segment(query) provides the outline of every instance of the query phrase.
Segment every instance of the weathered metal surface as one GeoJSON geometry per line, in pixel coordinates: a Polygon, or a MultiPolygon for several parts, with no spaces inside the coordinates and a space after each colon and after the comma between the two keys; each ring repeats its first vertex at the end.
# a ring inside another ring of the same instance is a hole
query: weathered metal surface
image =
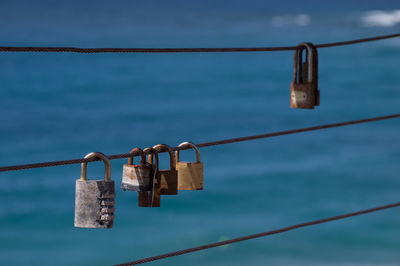
{"type": "Polygon", "coordinates": [[[152,192],[138,192],[138,206],[141,207],[160,207],[161,199],[159,191],[159,188],[157,188],[152,192]]]}
{"type": "Polygon", "coordinates": [[[81,165],[81,175],[80,179],[76,180],[75,203],[75,214],[74,223],[75,227],[88,228],[112,228],[114,219],[115,191],[115,186],[114,181],[111,180],[111,167],[110,162],[104,154],[98,152],[94,152],[85,156],[85,159],[98,158],[104,161],[105,165],[105,176],[104,180],[87,180],[87,162],[83,162],[81,165]]]}
{"type": "Polygon", "coordinates": [[[163,195],[177,195],[178,193],[178,172],[176,169],[172,169],[168,170],[162,169],[163,170],[158,170],[156,174],[156,180],[160,180],[160,194],[163,195]]]}
{"type": "Polygon", "coordinates": [[[94,180],[76,180],[75,203],[75,218],[74,223],[75,227],[88,228],[113,228],[114,213],[115,209],[114,208],[115,200],[114,181],[94,180]]]}
{"type": "Polygon", "coordinates": [[[320,102],[320,93],[318,89],[318,54],[317,50],[313,44],[309,43],[302,43],[297,46],[294,57],[294,70],[293,81],[291,84],[290,103],[290,107],[293,108],[314,109],[314,106],[318,106],[320,102]],[[306,55],[305,62],[303,62],[303,53],[304,49],[306,51],[306,55]]]}
{"type": "Polygon", "coordinates": [[[315,90],[311,89],[310,84],[300,84],[292,83],[291,86],[291,103],[290,107],[292,108],[313,109],[314,109],[316,96],[315,94],[315,90]]]}
{"type": "Polygon", "coordinates": [[[193,148],[196,152],[196,162],[181,162],[179,158],[180,150],[176,151],[177,168],[178,174],[178,190],[202,190],[204,185],[203,182],[204,177],[203,171],[204,173],[204,166],[201,160],[200,156],[200,152],[198,148],[195,144],[188,142],[182,142],[178,147],[180,148],[189,147],[193,148]]]}
{"type": "Polygon", "coordinates": [[[169,153],[170,159],[170,169],[159,169],[158,165],[157,163],[156,179],[160,181],[160,194],[163,195],[177,195],[178,193],[178,173],[176,170],[176,163],[175,156],[172,150],[168,145],[164,144],[158,144],[153,147],[154,150],[159,151],[166,151],[169,153]]]}
{"type": "Polygon", "coordinates": [[[141,156],[141,160],[140,165],[133,165],[133,156],[128,158],[128,164],[123,164],[123,171],[121,187],[123,190],[138,191],[150,191],[151,187],[151,165],[147,164],[144,152],[139,148],[133,148],[130,153],[138,152],[141,156]]]}
{"type": "Polygon", "coordinates": [[[150,179],[151,171],[150,167],[146,165],[130,165],[126,164],[124,165],[123,166],[123,173],[121,187],[123,190],[138,191],[148,191],[152,188],[150,186],[151,184],[150,179]]]}
{"type": "Polygon", "coordinates": [[[178,189],[181,190],[203,190],[204,186],[203,181],[203,175],[204,167],[203,163],[199,162],[177,162],[178,178],[178,189]]]}
{"type": "Polygon", "coordinates": [[[161,198],[160,195],[160,181],[157,177],[158,160],[158,156],[157,151],[152,148],[147,148],[143,151],[152,153],[148,155],[148,164],[149,164],[151,168],[150,189],[149,191],[139,191],[138,194],[138,206],[141,207],[160,207],[161,198]],[[154,155],[155,160],[153,164],[153,157],[154,155]]]}

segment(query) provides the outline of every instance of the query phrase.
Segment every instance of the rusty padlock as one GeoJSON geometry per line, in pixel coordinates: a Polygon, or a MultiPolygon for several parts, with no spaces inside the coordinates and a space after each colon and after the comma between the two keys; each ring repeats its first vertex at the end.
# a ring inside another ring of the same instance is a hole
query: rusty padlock
{"type": "Polygon", "coordinates": [[[204,166],[201,160],[200,156],[200,152],[197,146],[190,142],[183,142],[177,147],[181,148],[185,148],[189,147],[194,149],[196,153],[196,162],[180,162],[179,157],[180,150],[176,150],[176,156],[178,176],[178,190],[203,190],[203,176],[204,166]]]}
{"type": "Polygon", "coordinates": [[[151,168],[150,191],[144,192],[146,191],[139,191],[138,194],[138,203],[139,207],[160,207],[160,180],[157,179],[158,161],[158,156],[157,151],[152,148],[147,148],[143,151],[146,153],[150,153],[148,155],[148,163],[151,167],[151,168]],[[153,161],[153,155],[155,159],[154,164],[153,161]]]}
{"type": "Polygon", "coordinates": [[[314,109],[314,106],[318,106],[320,103],[320,93],[318,89],[318,53],[316,47],[311,43],[302,43],[297,46],[294,56],[294,70],[293,81],[291,84],[290,103],[290,107],[293,108],[314,109]],[[306,55],[305,62],[303,62],[303,52],[305,49],[306,55]]]}
{"type": "Polygon", "coordinates": [[[148,191],[152,188],[150,187],[151,183],[151,175],[152,169],[151,165],[147,164],[146,159],[145,153],[139,148],[135,148],[130,151],[131,155],[137,153],[141,156],[140,165],[133,165],[133,159],[134,155],[128,158],[128,164],[123,164],[123,171],[121,187],[123,190],[138,191],[148,191]]]}
{"type": "Polygon", "coordinates": [[[96,158],[103,160],[105,165],[105,176],[104,180],[87,180],[87,162],[81,163],[81,175],[80,179],[76,180],[75,205],[75,216],[74,223],[75,227],[88,228],[112,228],[114,219],[115,189],[114,181],[111,180],[111,167],[109,159],[103,154],[99,152],[93,152],[88,154],[83,158],[87,159],[96,158]]]}
{"type": "MultiPolygon", "coordinates": [[[[159,152],[165,151],[169,153],[170,159],[170,169],[158,169],[157,174],[156,173],[157,179],[158,177],[161,182],[160,186],[160,194],[163,195],[177,195],[178,193],[178,173],[176,169],[176,162],[174,153],[170,147],[168,145],[164,144],[158,144],[152,148],[159,152]]],[[[158,164],[157,167],[158,168],[158,164]]]]}

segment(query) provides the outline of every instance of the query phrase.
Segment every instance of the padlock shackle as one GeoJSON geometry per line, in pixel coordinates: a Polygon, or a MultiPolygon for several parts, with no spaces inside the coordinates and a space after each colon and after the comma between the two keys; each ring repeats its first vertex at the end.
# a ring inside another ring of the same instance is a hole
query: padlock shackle
{"type": "MultiPolygon", "coordinates": [[[[107,156],[100,152],[92,152],[88,154],[83,158],[86,159],[97,158],[103,160],[103,161],[105,165],[105,176],[104,180],[107,181],[111,181],[111,166],[110,161],[107,156]]],[[[83,162],[82,164],[81,162],[81,175],[80,179],[86,181],[87,179],[87,162],[83,162]]]]}
{"type": "Polygon", "coordinates": [[[152,165],[152,168],[155,164],[155,169],[153,169],[153,173],[152,182],[151,180],[152,185],[150,197],[151,198],[150,205],[149,207],[153,207],[154,198],[155,192],[155,186],[156,174],[159,168],[159,161],[158,154],[157,150],[154,149],[150,147],[146,148],[144,150],[145,153],[149,152],[148,156],[148,163],[152,165]],[[153,155],[155,159],[155,161],[153,165],[153,163],[153,155]]]}
{"type": "Polygon", "coordinates": [[[164,144],[158,144],[154,146],[153,145],[153,149],[159,152],[165,151],[169,153],[170,157],[170,169],[172,170],[176,170],[176,163],[175,156],[173,151],[168,145],[164,144]]]}
{"type": "Polygon", "coordinates": [[[315,46],[311,43],[307,42],[308,43],[300,43],[297,47],[295,51],[294,58],[294,66],[293,83],[311,83],[318,84],[318,52],[315,46]],[[303,68],[302,55],[304,50],[306,50],[306,58],[305,60],[308,64],[307,81],[302,80],[303,78],[303,72],[304,72],[303,68]]]}
{"type": "Polygon", "coordinates": [[[132,155],[132,156],[128,158],[128,165],[133,165],[133,159],[135,155],[133,154],[138,153],[141,157],[140,164],[142,165],[146,164],[146,158],[145,154],[143,150],[137,147],[137,148],[132,149],[130,152],[132,155]]]}
{"type": "Polygon", "coordinates": [[[158,170],[159,166],[159,159],[158,154],[156,150],[150,147],[146,148],[142,151],[145,153],[149,152],[149,154],[147,156],[147,162],[152,165],[154,164],[156,167],[156,170],[158,170]],[[155,161],[153,164],[153,155],[155,159],[155,161]]]}
{"type": "MultiPolygon", "coordinates": [[[[196,161],[197,163],[201,162],[201,158],[200,151],[198,147],[198,146],[191,142],[184,142],[180,144],[179,144],[178,148],[182,148],[189,147],[194,149],[196,153],[196,161]]],[[[180,150],[177,150],[176,153],[176,161],[179,162],[179,158],[180,150]]]]}

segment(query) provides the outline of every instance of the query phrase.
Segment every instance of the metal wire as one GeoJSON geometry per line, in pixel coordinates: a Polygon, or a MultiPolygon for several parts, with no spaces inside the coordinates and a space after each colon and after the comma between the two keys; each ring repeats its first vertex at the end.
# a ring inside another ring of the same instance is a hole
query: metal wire
{"type": "MultiPolygon", "coordinates": [[[[61,52],[84,53],[196,53],[229,52],[253,52],[284,51],[295,50],[297,46],[271,47],[224,48],[87,48],[65,47],[21,47],[1,46],[0,52],[61,52]]],[[[343,219],[365,214],[375,212],[400,206],[400,202],[387,205],[323,219],[306,222],[278,229],[223,241],[208,244],[191,248],[149,257],[117,265],[124,266],[136,265],[177,256],[212,248],[244,241],[282,233],[301,228],[343,219]]],[[[400,113],[386,116],[323,125],[305,128],[269,133],[202,143],[197,145],[199,148],[252,140],[286,135],[331,128],[351,125],[383,120],[396,118],[400,117],[400,113]]],[[[0,172],[65,165],[82,163],[83,162],[97,161],[99,159],[94,158],[90,159],[76,159],[28,164],[0,167],[0,172]]],[[[400,37],[400,33],[360,39],[338,42],[315,45],[318,48],[324,48],[348,45],[400,37]]],[[[133,153],[109,155],[109,160],[127,158],[139,154],[133,153]]],[[[183,150],[188,148],[173,147],[172,150],[183,150]]]]}
{"type": "MultiPolygon", "coordinates": [[[[278,51],[296,50],[296,46],[274,47],[258,47],[236,48],[86,48],[64,47],[18,47],[2,46],[0,48],[0,52],[61,52],[84,53],[201,53],[208,52],[206,53],[215,52],[255,52],[278,51]]],[[[386,35],[360,39],[338,42],[315,45],[318,48],[323,48],[348,45],[359,43],[368,42],[400,37],[400,34],[392,34],[390,35],[386,35]]]]}
{"type": "MultiPolygon", "coordinates": [[[[210,142],[200,143],[196,145],[200,148],[226,144],[259,139],[274,137],[305,132],[312,131],[358,124],[390,119],[398,118],[400,117],[400,113],[396,114],[371,118],[359,120],[355,120],[346,122],[336,123],[298,129],[282,131],[243,137],[227,139],[210,142]]],[[[84,162],[96,161],[100,160],[96,158],[88,159],[79,158],[81,159],[76,159],[56,161],[38,163],[9,166],[0,167],[0,172],[29,169],[37,168],[58,166],[63,165],[76,164],[84,162]]],[[[125,158],[139,155],[139,153],[132,153],[121,154],[111,155],[107,157],[111,160],[125,158]]],[[[174,151],[181,150],[190,149],[185,147],[172,147],[174,151]]]]}
{"type": "Polygon", "coordinates": [[[182,255],[203,250],[244,241],[257,238],[268,236],[285,232],[301,228],[334,221],[356,216],[379,211],[392,208],[398,207],[400,206],[400,202],[391,204],[369,209],[366,209],[361,211],[349,213],[343,215],[335,216],[323,219],[311,221],[290,226],[274,230],[246,236],[218,242],[177,251],[156,256],[141,259],[116,265],[118,266],[128,266],[141,264],[163,259],[182,255]]]}

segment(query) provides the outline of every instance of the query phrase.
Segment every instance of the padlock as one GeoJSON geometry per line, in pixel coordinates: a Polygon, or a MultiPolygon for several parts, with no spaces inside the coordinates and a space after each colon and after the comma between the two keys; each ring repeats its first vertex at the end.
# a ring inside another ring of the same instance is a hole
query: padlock
{"type": "Polygon", "coordinates": [[[314,109],[314,106],[318,106],[320,102],[320,93],[318,89],[318,53],[316,47],[311,43],[302,43],[297,46],[294,56],[294,70],[293,81],[291,84],[290,103],[290,107],[293,108],[314,109]],[[304,49],[306,52],[306,58],[304,64],[302,61],[303,53],[304,49]]]}
{"type": "Polygon", "coordinates": [[[111,180],[111,167],[109,159],[103,154],[99,152],[93,152],[88,154],[83,158],[87,159],[96,158],[103,160],[105,165],[105,176],[104,180],[87,180],[87,162],[81,163],[81,175],[80,179],[76,180],[75,205],[75,216],[74,223],[75,227],[88,228],[112,228],[113,226],[114,217],[115,191],[114,181],[111,180]]]}
{"type": "Polygon", "coordinates": [[[132,154],[138,153],[141,157],[140,165],[133,165],[133,159],[134,155],[128,158],[128,164],[123,164],[123,171],[121,187],[123,190],[138,191],[150,191],[151,180],[151,165],[147,164],[145,155],[143,151],[139,148],[135,148],[130,151],[131,155],[132,154]]]}
{"type": "Polygon", "coordinates": [[[158,164],[158,156],[157,151],[152,148],[146,148],[143,153],[149,153],[148,156],[148,164],[149,164],[151,168],[150,191],[139,191],[138,194],[138,203],[139,207],[160,207],[160,180],[157,179],[157,174],[156,176],[158,164]],[[155,160],[153,164],[153,157],[154,155],[155,160]]]}
{"type": "Polygon", "coordinates": [[[194,149],[196,153],[196,162],[180,162],[179,157],[180,150],[176,150],[176,157],[177,165],[176,165],[178,173],[178,190],[203,190],[203,176],[204,166],[201,160],[200,156],[200,152],[197,146],[190,142],[182,142],[177,148],[185,148],[189,147],[194,149]]]}
{"type": "MultiPolygon", "coordinates": [[[[174,153],[170,147],[168,145],[164,144],[158,144],[152,148],[159,152],[165,151],[169,153],[170,159],[170,169],[158,169],[157,173],[156,176],[160,181],[161,179],[160,190],[160,194],[163,195],[177,195],[178,193],[178,173],[176,169],[176,162],[174,153]]],[[[158,164],[157,167],[158,168],[158,164]]]]}

